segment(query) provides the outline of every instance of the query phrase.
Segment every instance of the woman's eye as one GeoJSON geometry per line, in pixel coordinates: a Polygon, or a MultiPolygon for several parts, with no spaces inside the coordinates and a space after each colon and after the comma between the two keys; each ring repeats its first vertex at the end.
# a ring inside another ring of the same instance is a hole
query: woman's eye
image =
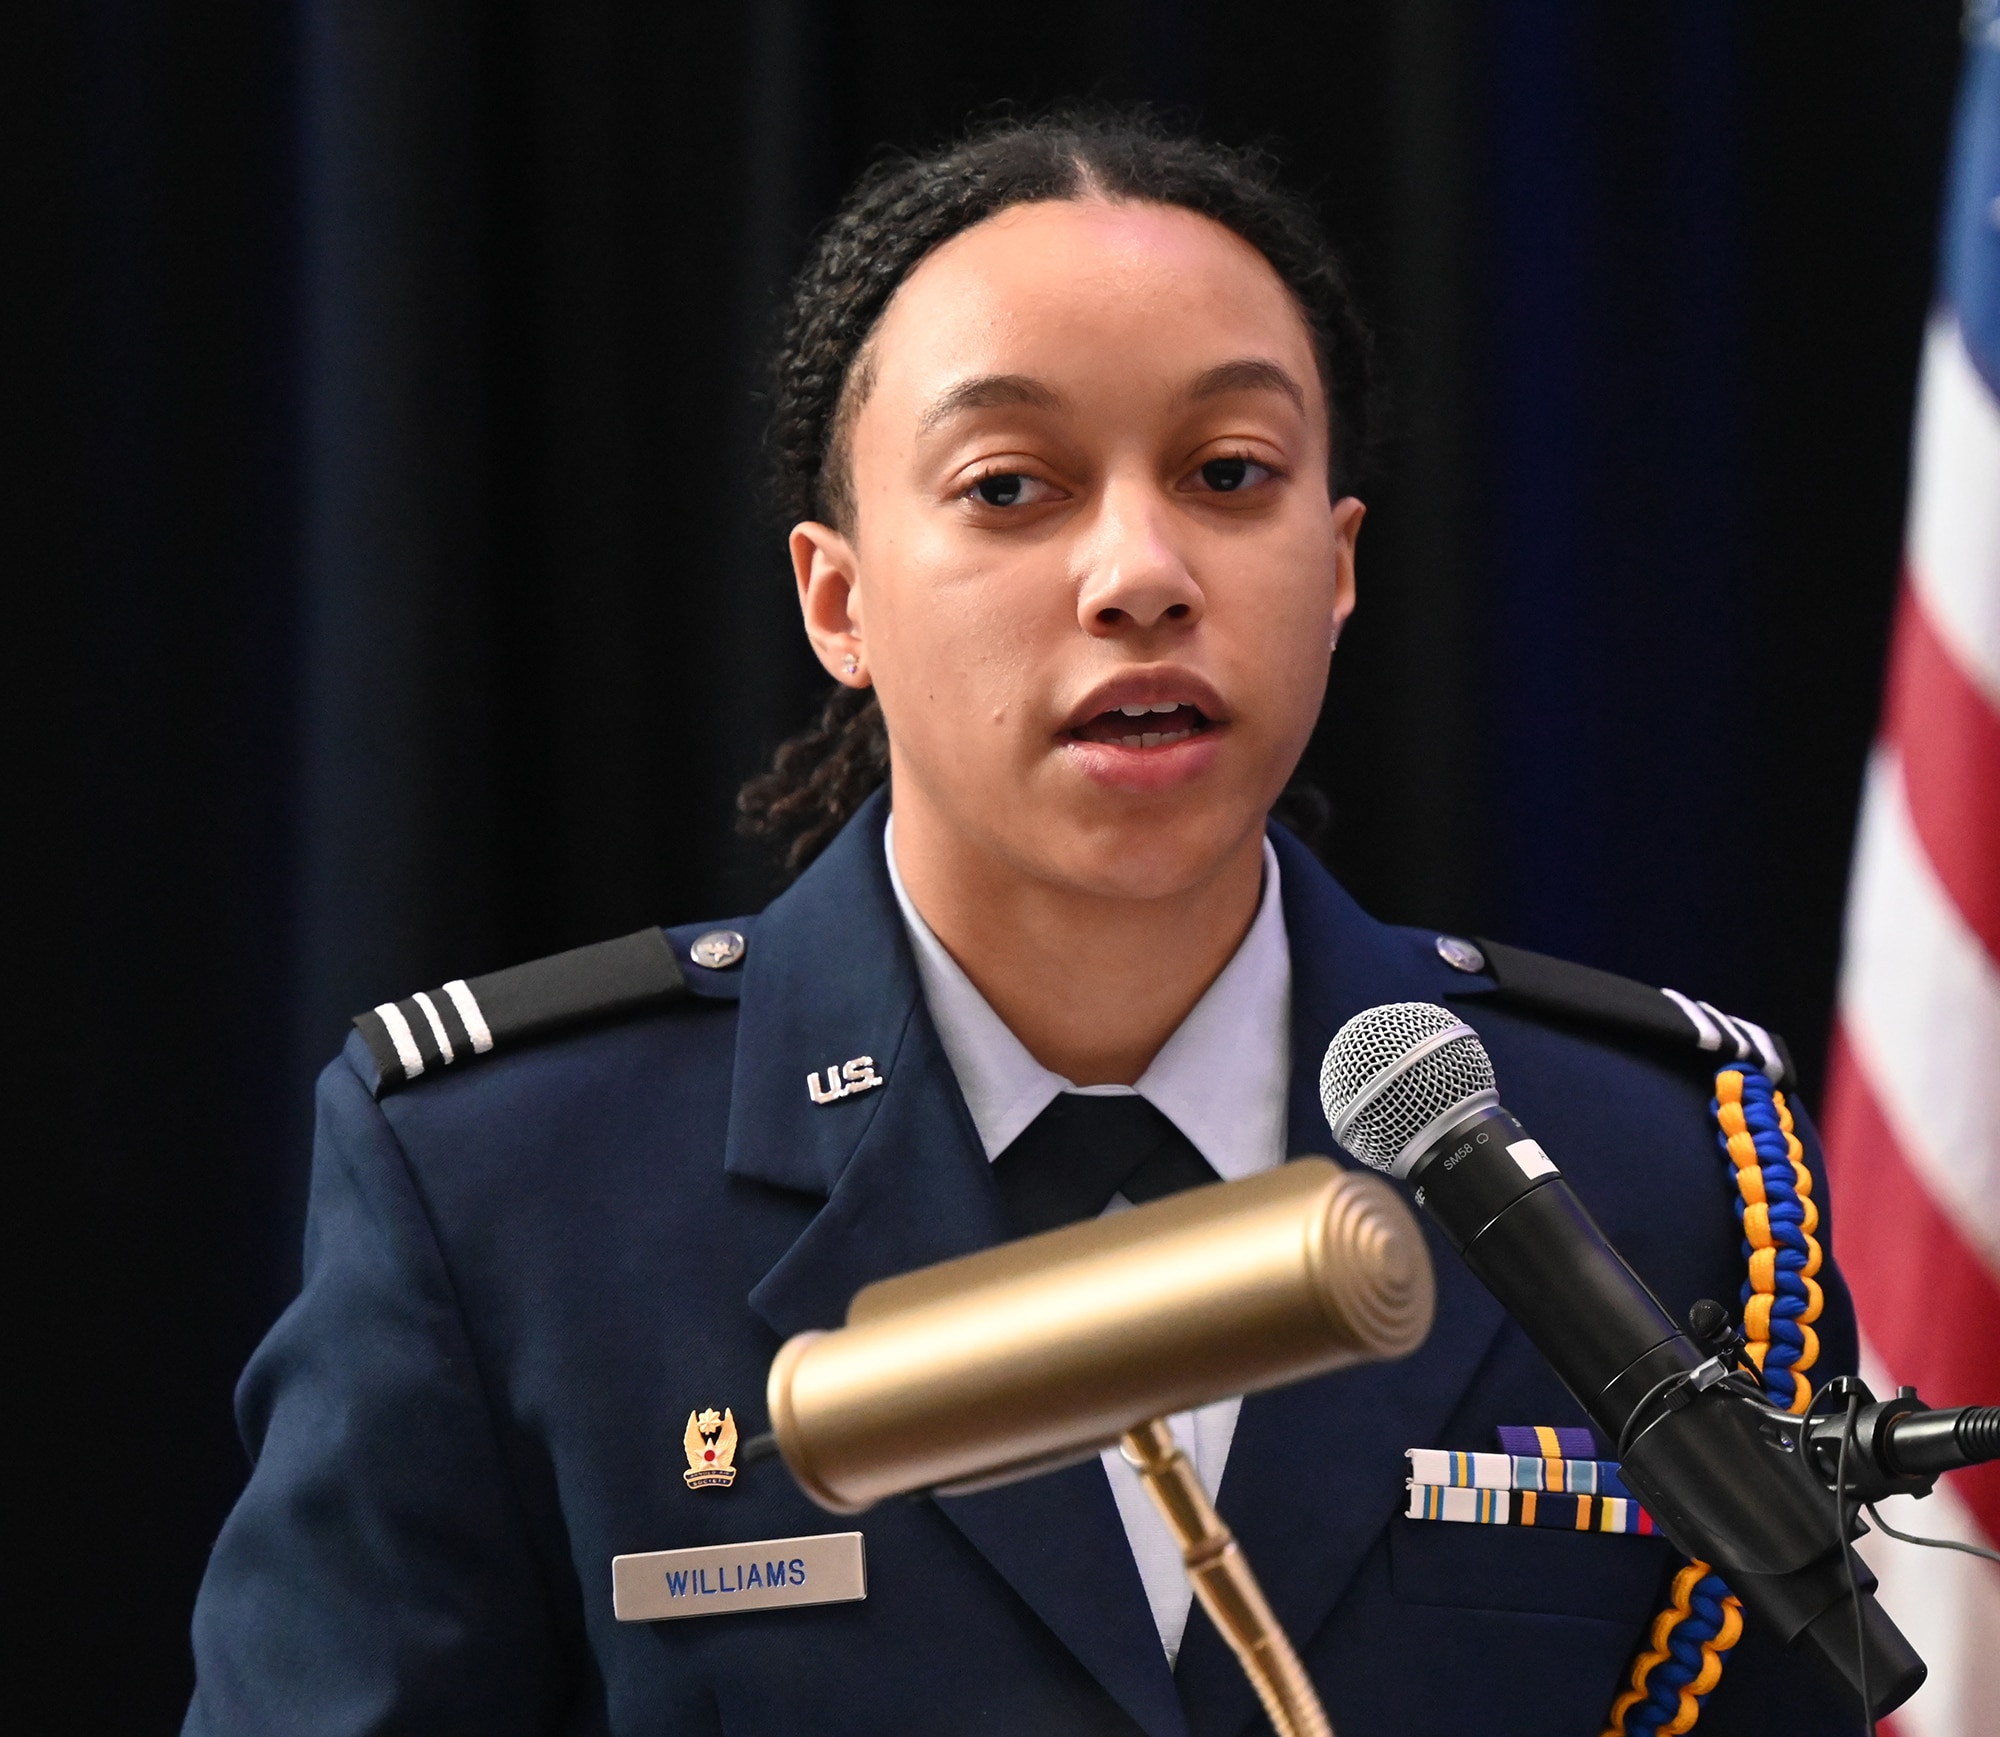
{"type": "Polygon", "coordinates": [[[1007,472],[988,474],[972,485],[969,494],[982,504],[998,508],[1008,508],[1034,504],[1051,497],[1052,492],[1047,485],[1026,474],[1007,472]]]}
{"type": "Polygon", "coordinates": [[[1267,467],[1244,457],[1230,457],[1210,460],[1200,467],[1200,476],[1206,488],[1221,493],[1237,492],[1269,477],[1272,473],[1267,467]]]}
{"type": "Polygon", "coordinates": [[[1012,507],[1020,502],[1027,479],[1017,472],[986,476],[975,483],[973,492],[987,505],[998,507],[1012,507]]]}

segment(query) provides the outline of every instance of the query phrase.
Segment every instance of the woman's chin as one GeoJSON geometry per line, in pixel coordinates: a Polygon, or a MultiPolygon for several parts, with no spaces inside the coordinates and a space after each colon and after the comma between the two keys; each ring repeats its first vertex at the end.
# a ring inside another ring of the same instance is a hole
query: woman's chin
{"type": "Polygon", "coordinates": [[[1067,762],[1059,796],[1045,787],[1023,802],[1024,827],[1008,827],[1014,861],[1039,865],[1034,872],[1099,897],[1145,901],[1179,897],[1205,885],[1253,838],[1261,841],[1263,812],[1244,800],[1244,779],[1233,775],[1202,778],[1200,762],[1215,760],[1216,745],[1204,745],[1198,757],[1175,745],[1168,750],[1176,763],[1129,764],[1139,756],[1126,749],[1125,763],[1106,766],[1095,752],[1067,762]]]}

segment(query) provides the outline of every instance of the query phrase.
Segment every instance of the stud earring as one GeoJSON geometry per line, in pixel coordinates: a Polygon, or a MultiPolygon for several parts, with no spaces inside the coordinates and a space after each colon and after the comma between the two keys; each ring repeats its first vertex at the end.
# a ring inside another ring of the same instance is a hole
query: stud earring
{"type": "Polygon", "coordinates": [[[844,674],[850,677],[855,676],[858,672],[859,665],[857,656],[851,653],[844,657],[842,668],[844,674]]]}

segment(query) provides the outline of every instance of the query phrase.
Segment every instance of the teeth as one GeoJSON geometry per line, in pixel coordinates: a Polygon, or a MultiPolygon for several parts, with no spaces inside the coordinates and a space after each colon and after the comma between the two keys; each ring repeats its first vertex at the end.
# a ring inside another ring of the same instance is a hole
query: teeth
{"type": "Polygon", "coordinates": [[[1150,709],[1155,713],[1171,713],[1180,709],[1180,702],[1164,702],[1153,705],[1150,709]]]}
{"type": "Polygon", "coordinates": [[[1147,715],[1152,709],[1148,704],[1127,704],[1117,708],[1126,717],[1138,717],[1147,715]]]}
{"type": "Polygon", "coordinates": [[[1119,740],[1119,745],[1129,748],[1151,748],[1164,745],[1170,745],[1189,738],[1195,732],[1190,729],[1168,732],[1145,732],[1140,734],[1122,736],[1119,740]]]}
{"type": "Polygon", "coordinates": [[[1120,745],[1130,748],[1139,748],[1145,746],[1145,738],[1140,735],[1128,735],[1120,738],[1120,745]]]}
{"type": "Polygon", "coordinates": [[[1143,733],[1140,739],[1141,747],[1148,748],[1159,745],[1162,739],[1161,733],[1153,732],[1143,733]]]}

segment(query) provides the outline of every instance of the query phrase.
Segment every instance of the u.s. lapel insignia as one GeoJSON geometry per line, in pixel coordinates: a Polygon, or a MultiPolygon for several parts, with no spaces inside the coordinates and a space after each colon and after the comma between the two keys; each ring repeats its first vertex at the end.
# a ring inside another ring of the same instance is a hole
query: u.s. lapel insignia
{"type": "Polygon", "coordinates": [[[726,1409],[719,1414],[711,1407],[696,1413],[691,1411],[684,1436],[684,1444],[688,1465],[683,1477],[689,1488],[731,1487],[737,1474],[733,1464],[738,1438],[732,1410],[726,1409]]]}
{"type": "Polygon", "coordinates": [[[876,1072],[872,1057],[863,1055],[824,1070],[824,1080],[816,1071],[808,1074],[809,1093],[813,1102],[822,1105],[870,1090],[886,1083],[885,1078],[876,1072]]]}

